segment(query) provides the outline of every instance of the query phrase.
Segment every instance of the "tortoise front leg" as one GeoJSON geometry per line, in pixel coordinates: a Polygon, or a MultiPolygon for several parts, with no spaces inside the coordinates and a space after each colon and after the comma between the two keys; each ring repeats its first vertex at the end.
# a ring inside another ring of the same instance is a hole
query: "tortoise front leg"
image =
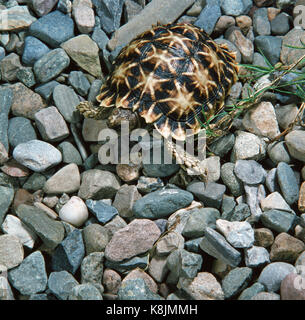
{"type": "Polygon", "coordinates": [[[101,118],[100,112],[100,108],[96,108],[94,107],[92,102],[88,101],[82,101],[84,102],[80,102],[80,104],[75,108],[78,110],[83,114],[85,118],[92,118],[97,120],[101,118]]]}

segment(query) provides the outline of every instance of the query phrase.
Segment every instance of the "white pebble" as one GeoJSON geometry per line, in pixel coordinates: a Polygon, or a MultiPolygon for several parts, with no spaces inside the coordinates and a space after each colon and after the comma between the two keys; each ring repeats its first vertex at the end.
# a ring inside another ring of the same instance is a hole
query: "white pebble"
{"type": "Polygon", "coordinates": [[[76,196],[72,196],[70,200],[60,209],[59,214],[60,219],[71,224],[76,227],[80,227],[88,218],[88,210],[85,204],[82,199],[76,196]]]}

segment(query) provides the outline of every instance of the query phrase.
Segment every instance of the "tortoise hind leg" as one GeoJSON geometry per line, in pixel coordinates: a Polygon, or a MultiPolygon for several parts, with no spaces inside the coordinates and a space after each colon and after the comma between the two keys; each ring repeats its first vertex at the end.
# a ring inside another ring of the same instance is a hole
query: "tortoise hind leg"
{"type": "Polygon", "coordinates": [[[100,112],[99,108],[95,108],[92,103],[93,102],[87,101],[82,101],[84,102],[80,102],[80,103],[76,108],[83,114],[85,118],[89,118],[98,119],[100,118],[100,112]]]}

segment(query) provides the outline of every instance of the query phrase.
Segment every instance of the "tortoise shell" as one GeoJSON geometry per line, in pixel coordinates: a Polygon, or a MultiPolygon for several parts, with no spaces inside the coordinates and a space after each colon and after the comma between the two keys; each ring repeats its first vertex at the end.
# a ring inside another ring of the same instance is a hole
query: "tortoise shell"
{"type": "Polygon", "coordinates": [[[223,107],[224,100],[230,89],[237,79],[238,68],[235,58],[235,53],[229,52],[226,46],[217,44],[201,29],[189,24],[171,24],[163,26],[156,26],[138,36],[127,46],[123,48],[114,63],[114,69],[102,87],[97,99],[101,107],[109,107],[128,108],[136,111],[145,119],[146,123],[153,123],[156,129],[166,138],[171,136],[177,140],[185,140],[189,133],[196,134],[207,120],[223,107]]]}

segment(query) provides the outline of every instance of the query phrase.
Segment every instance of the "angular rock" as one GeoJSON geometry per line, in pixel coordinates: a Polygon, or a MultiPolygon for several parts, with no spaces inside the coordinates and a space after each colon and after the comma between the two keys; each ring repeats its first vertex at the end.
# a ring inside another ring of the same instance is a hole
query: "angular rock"
{"type": "Polygon", "coordinates": [[[146,272],[139,268],[132,270],[123,280],[121,283],[123,285],[126,281],[136,279],[142,279],[144,280],[146,284],[153,293],[157,293],[158,291],[158,287],[156,283],[146,272]]]}
{"type": "Polygon", "coordinates": [[[160,241],[158,241],[156,248],[156,252],[158,256],[167,256],[173,251],[177,249],[183,249],[184,247],[184,239],[179,233],[175,232],[170,232],[163,237],[162,237],[160,241]]]}
{"type": "Polygon", "coordinates": [[[249,287],[243,291],[242,292],[238,298],[238,300],[251,300],[252,298],[253,297],[259,293],[264,291],[265,289],[264,285],[260,284],[262,283],[255,282],[251,287],[249,287]]]}
{"type": "Polygon", "coordinates": [[[1,225],[5,217],[5,216],[9,209],[13,201],[14,195],[14,189],[10,187],[0,185],[0,225],[1,225]]]}
{"type": "Polygon", "coordinates": [[[17,74],[18,70],[22,67],[20,61],[20,59],[18,55],[14,53],[11,53],[3,58],[0,62],[0,70],[2,78],[2,80],[8,82],[12,82],[16,80],[17,78],[17,74]]]}
{"type": "Polygon", "coordinates": [[[252,268],[259,267],[268,263],[270,263],[269,252],[263,247],[254,246],[245,250],[245,262],[246,266],[252,268]]]}
{"type": "Polygon", "coordinates": [[[101,200],[96,200],[88,199],[87,201],[86,199],[86,204],[90,212],[94,214],[99,222],[103,224],[104,224],[110,221],[117,215],[118,215],[118,210],[113,206],[109,205],[105,203],[101,200]]]}
{"type": "Polygon", "coordinates": [[[50,49],[42,42],[38,39],[34,37],[28,35],[25,39],[24,44],[24,48],[22,56],[22,62],[27,65],[31,65],[31,66],[44,55],[50,51],[50,49]]]}
{"type": "Polygon", "coordinates": [[[103,296],[102,295],[95,285],[88,283],[84,284],[77,285],[73,287],[71,292],[69,295],[68,300],[95,300],[93,301],[103,300],[103,296]]]}
{"type": "Polygon", "coordinates": [[[261,221],[264,226],[273,230],[277,232],[288,232],[292,227],[296,218],[295,214],[285,211],[273,209],[265,211],[264,211],[262,215],[260,217],[261,221]]]}
{"type": "Polygon", "coordinates": [[[43,291],[44,291],[47,285],[47,276],[44,258],[40,251],[35,251],[26,257],[19,266],[9,271],[8,275],[11,285],[18,290],[22,295],[28,295],[43,291]]]}
{"type": "Polygon", "coordinates": [[[27,6],[14,6],[3,10],[3,8],[0,13],[0,32],[7,31],[16,31],[27,28],[35,21],[36,21],[36,18],[31,15],[27,6]]]}
{"type": "Polygon", "coordinates": [[[55,221],[47,216],[47,214],[43,210],[24,204],[20,204],[16,210],[17,215],[26,226],[40,237],[43,242],[48,248],[53,249],[63,240],[64,236],[64,228],[61,222],[55,221]]]}
{"type": "Polygon", "coordinates": [[[86,283],[101,284],[102,280],[102,277],[104,280],[106,269],[104,273],[103,274],[104,267],[103,269],[104,253],[100,252],[94,252],[89,254],[83,259],[83,260],[81,264],[81,281],[82,283],[86,283]]]}
{"type": "Polygon", "coordinates": [[[209,35],[213,32],[215,25],[217,21],[221,16],[221,11],[219,5],[215,4],[211,4],[209,3],[204,7],[194,24],[196,26],[204,30],[209,35]]]}
{"type": "Polygon", "coordinates": [[[97,45],[89,36],[85,35],[80,35],[73,38],[61,44],[61,46],[67,53],[76,63],[80,67],[89,73],[96,77],[101,77],[102,73],[101,71],[101,67],[98,53],[99,49],[97,45]]]}
{"type": "Polygon", "coordinates": [[[72,291],[73,287],[77,286],[79,284],[76,280],[69,272],[65,271],[60,271],[58,272],[51,272],[48,279],[48,288],[51,292],[53,294],[60,300],[67,300],[72,291]]]}
{"type": "Polygon", "coordinates": [[[94,223],[92,223],[85,227],[83,231],[83,236],[87,255],[95,252],[99,252],[104,251],[106,246],[109,242],[110,238],[108,234],[108,230],[104,227],[98,224],[94,223]]]}
{"type": "Polygon", "coordinates": [[[156,224],[151,221],[147,219],[136,219],[126,226],[126,227],[119,230],[115,233],[110,241],[107,245],[105,249],[105,256],[108,260],[112,261],[117,262],[121,261],[125,259],[129,259],[135,256],[145,252],[152,248],[152,247],[155,242],[159,237],[161,233],[159,229],[156,224]]]}
{"type": "Polygon", "coordinates": [[[281,194],[276,191],[270,194],[265,198],[261,200],[261,207],[263,211],[272,210],[272,209],[285,211],[292,212],[293,212],[290,207],[281,195],[281,194]]]}
{"type": "Polygon", "coordinates": [[[0,235],[0,266],[4,267],[8,270],[20,265],[24,258],[24,252],[22,244],[19,239],[15,236],[11,235],[0,235]]]}
{"type": "Polygon", "coordinates": [[[29,31],[31,35],[39,39],[49,45],[53,48],[59,47],[61,43],[73,37],[74,37],[74,23],[72,19],[67,15],[65,15],[59,11],[56,10],[42,17],[33,23],[30,27],[29,31]]]}
{"type": "Polygon", "coordinates": [[[30,0],[29,3],[32,7],[35,12],[39,17],[47,14],[51,11],[58,1],[59,0],[30,0]]]}

